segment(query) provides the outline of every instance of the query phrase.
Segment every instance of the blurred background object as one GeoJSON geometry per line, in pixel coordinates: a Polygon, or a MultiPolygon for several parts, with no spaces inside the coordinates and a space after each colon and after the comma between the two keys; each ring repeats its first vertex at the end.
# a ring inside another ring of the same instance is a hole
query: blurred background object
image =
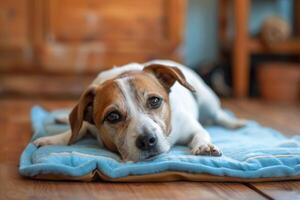
{"type": "Polygon", "coordinates": [[[1,94],[48,97],[53,96],[78,96],[81,92],[99,72],[105,69],[130,62],[143,62],[156,58],[166,58],[176,60],[180,60],[178,53],[183,38],[186,4],[185,0],[153,0],[149,1],[131,0],[118,1],[114,0],[0,0],[0,88],[1,94]]]}
{"type": "MultiPolygon", "coordinates": [[[[239,97],[260,96],[264,97],[261,85],[263,77],[268,77],[273,64],[275,68],[286,68],[291,65],[299,66],[300,60],[300,1],[296,0],[150,0],[143,1],[135,0],[20,0],[0,0],[0,96],[4,96],[60,98],[73,97],[77,98],[82,91],[99,72],[114,66],[131,62],[143,62],[153,59],[172,59],[183,63],[196,70],[213,89],[220,95],[226,97],[234,96],[239,97]],[[264,66],[268,66],[268,70],[260,69],[264,66]]],[[[282,69],[282,77],[288,77],[289,69],[282,69]]]]}
{"type": "Polygon", "coordinates": [[[263,98],[269,101],[276,102],[284,103],[288,102],[295,103],[299,100],[300,84],[300,64],[297,64],[269,62],[270,63],[261,64],[258,69],[258,81],[260,88],[261,94],[263,98]]]}
{"type": "Polygon", "coordinates": [[[232,63],[232,83],[235,96],[240,97],[246,97],[250,94],[256,96],[260,93],[254,89],[258,88],[256,78],[255,72],[261,63],[271,61],[283,60],[287,62],[295,62],[299,63],[300,47],[300,33],[298,29],[300,21],[300,12],[299,1],[286,0],[268,1],[260,1],[250,0],[238,1],[220,0],[219,13],[220,30],[219,35],[221,50],[221,57],[233,59],[227,62],[232,63]],[[260,22],[255,26],[253,25],[255,20],[260,22]]]}
{"type": "Polygon", "coordinates": [[[283,42],[288,40],[290,36],[291,32],[291,28],[287,21],[286,21],[280,17],[276,16],[270,16],[265,19],[262,24],[260,35],[261,38],[263,43],[271,48],[273,47],[270,47],[274,44],[275,45],[279,42],[283,42]]]}

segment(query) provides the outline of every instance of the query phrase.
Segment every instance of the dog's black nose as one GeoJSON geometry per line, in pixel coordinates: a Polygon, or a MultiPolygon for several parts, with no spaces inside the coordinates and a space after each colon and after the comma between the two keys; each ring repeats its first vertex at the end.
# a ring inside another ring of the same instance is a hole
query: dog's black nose
{"type": "Polygon", "coordinates": [[[149,150],[155,147],[157,143],[157,137],[155,135],[151,134],[146,134],[144,135],[140,135],[136,140],[136,144],[137,148],[139,148],[141,150],[149,150]]]}

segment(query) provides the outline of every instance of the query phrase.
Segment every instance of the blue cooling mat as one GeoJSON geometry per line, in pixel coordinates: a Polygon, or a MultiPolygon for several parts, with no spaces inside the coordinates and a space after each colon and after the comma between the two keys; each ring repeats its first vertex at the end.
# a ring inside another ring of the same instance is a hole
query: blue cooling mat
{"type": "MultiPolygon", "coordinates": [[[[236,130],[230,130],[217,126],[207,127],[213,141],[223,152],[223,156],[219,157],[199,156],[191,155],[187,147],[179,146],[174,147],[169,153],[161,155],[151,160],[135,163],[129,162],[125,163],[121,161],[118,155],[101,148],[97,145],[97,141],[92,138],[86,138],[71,146],[45,146],[38,149],[30,142],[21,156],[19,171],[21,175],[28,177],[36,177],[44,174],[48,177],[60,175],[66,177],[82,177],[97,171],[109,178],[113,179],[137,175],[137,176],[167,172],[183,172],[191,174],[202,174],[218,176],[232,177],[246,179],[273,178],[284,177],[283,179],[291,177],[300,176],[300,136],[296,136],[291,138],[287,138],[277,131],[270,128],[263,127],[255,122],[249,122],[246,127],[236,130]]],[[[66,114],[68,110],[59,110],[51,112],[46,111],[40,107],[34,107],[31,112],[32,124],[34,132],[32,140],[42,136],[55,134],[63,131],[67,129],[68,125],[58,125],[54,123],[54,116],[66,114]]]]}

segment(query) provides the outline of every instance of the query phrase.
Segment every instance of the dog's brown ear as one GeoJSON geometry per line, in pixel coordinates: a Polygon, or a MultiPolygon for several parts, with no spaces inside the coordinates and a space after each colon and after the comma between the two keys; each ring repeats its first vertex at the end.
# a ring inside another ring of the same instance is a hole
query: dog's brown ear
{"type": "Polygon", "coordinates": [[[170,91],[170,89],[177,80],[182,86],[193,92],[195,92],[195,90],[193,86],[192,86],[187,82],[185,77],[181,70],[176,67],[172,67],[159,64],[151,64],[147,66],[145,66],[144,71],[147,72],[153,73],[160,82],[167,90],[168,91],[170,91]]]}
{"type": "Polygon", "coordinates": [[[86,121],[93,124],[94,123],[93,118],[93,104],[97,86],[91,84],[81,96],[78,103],[77,104],[72,110],[69,116],[69,118],[72,134],[68,144],[72,144],[82,137],[84,133],[80,134],[80,130],[84,121],[86,121]]]}

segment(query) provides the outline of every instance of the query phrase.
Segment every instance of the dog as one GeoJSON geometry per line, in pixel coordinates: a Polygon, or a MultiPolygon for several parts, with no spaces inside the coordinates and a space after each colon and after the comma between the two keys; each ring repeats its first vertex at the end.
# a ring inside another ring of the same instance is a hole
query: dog
{"type": "Polygon", "coordinates": [[[84,91],[79,100],[69,115],[70,130],[57,135],[38,138],[33,143],[38,147],[46,145],[63,145],[72,144],[79,140],[89,132],[98,140],[101,145],[111,151],[119,153],[123,160],[135,162],[145,160],[169,151],[173,145],[188,145],[193,155],[221,156],[221,151],[212,142],[209,134],[201,125],[212,124],[220,125],[230,129],[239,128],[246,124],[246,120],[234,118],[222,110],[219,99],[194,71],[183,65],[169,60],[155,60],[143,64],[132,63],[101,72],[88,88],[84,91]]]}

